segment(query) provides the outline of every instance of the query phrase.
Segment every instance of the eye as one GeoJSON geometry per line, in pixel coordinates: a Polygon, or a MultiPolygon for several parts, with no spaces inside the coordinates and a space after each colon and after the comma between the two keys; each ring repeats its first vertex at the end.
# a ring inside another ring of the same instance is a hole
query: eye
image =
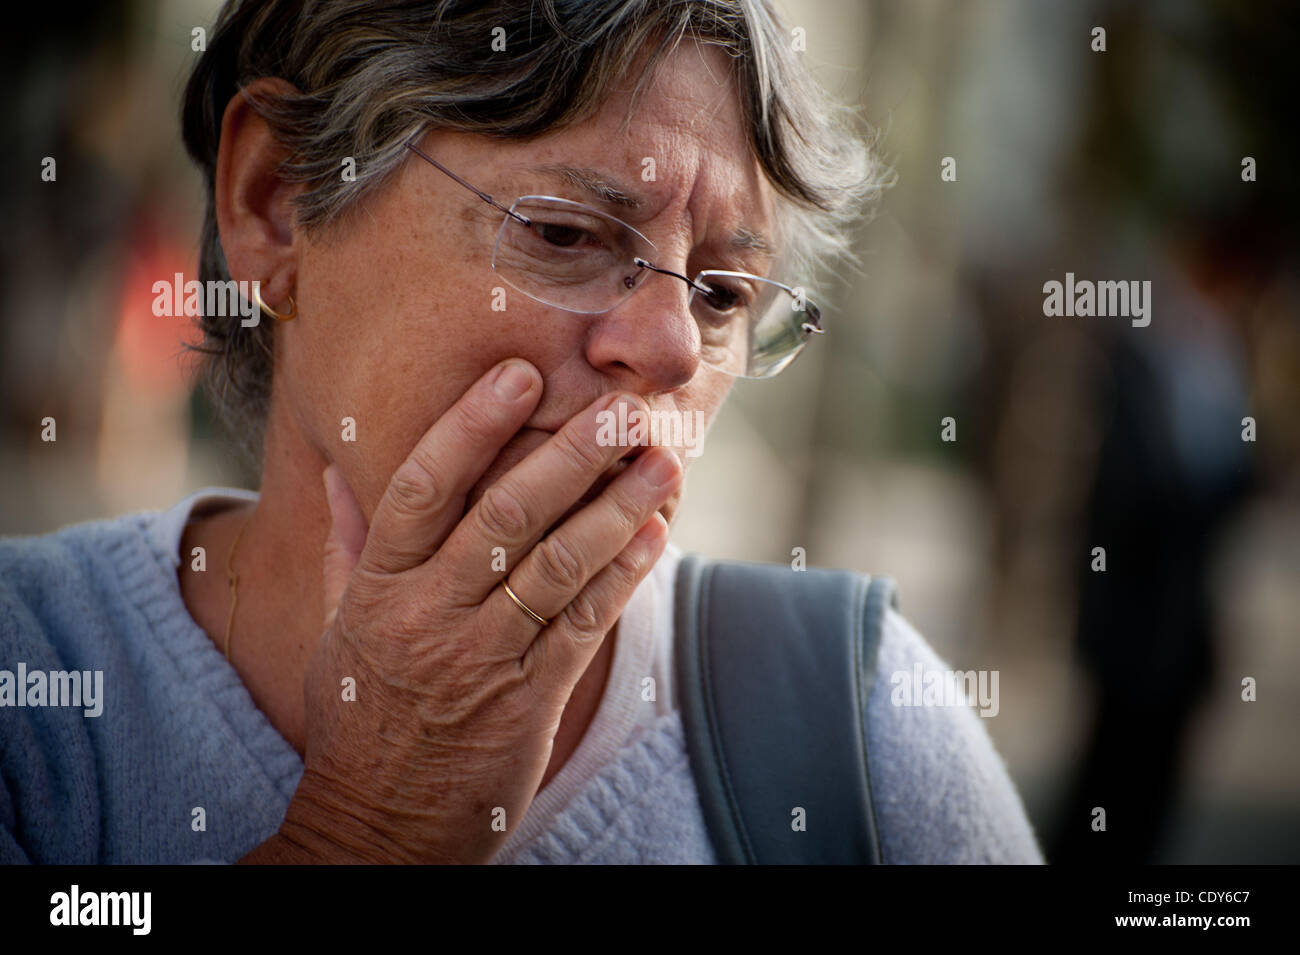
{"type": "Polygon", "coordinates": [[[535,228],[539,235],[548,243],[560,247],[570,247],[581,242],[584,236],[588,234],[584,230],[573,227],[548,223],[535,223],[535,228]]]}
{"type": "Polygon", "coordinates": [[[734,289],[716,282],[708,283],[711,290],[706,298],[710,306],[719,311],[725,311],[744,305],[744,297],[742,293],[734,289]]]}

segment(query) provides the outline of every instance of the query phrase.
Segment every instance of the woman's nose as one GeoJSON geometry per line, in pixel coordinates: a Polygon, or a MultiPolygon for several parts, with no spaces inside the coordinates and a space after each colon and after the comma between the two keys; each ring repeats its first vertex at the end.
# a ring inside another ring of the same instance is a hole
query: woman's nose
{"type": "Polygon", "coordinates": [[[700,331],[688,305],[690,288],[671,276],[652,274],[635,292],[610,311],[598,316],[590,328],[586,343],[586,358],[594,368],[619,381],[620,385],[644,394],[663,392],[683,386],[693,378],[700,364],[700,331]]]}

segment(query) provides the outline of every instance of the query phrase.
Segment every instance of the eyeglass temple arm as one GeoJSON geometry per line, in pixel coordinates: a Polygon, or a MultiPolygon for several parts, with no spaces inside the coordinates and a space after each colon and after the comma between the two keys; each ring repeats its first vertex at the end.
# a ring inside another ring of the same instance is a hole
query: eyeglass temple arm
{"type": "Polygon", "coordinates": [[[404,145],[458,183],[476,194],[479,198],[525,225],[531,225],[530,220],[501,205],[490,195],[480,190],[469,183],[423,151],[408,140],[404,145]]]}

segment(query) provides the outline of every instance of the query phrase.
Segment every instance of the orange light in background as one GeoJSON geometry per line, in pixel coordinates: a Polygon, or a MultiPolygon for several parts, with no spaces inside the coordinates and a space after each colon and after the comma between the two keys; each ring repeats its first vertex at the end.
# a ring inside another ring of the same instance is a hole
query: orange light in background
{"type": "Polygon", "coordinates": [[[177,273],[196,278],[195,263],[182,244],[169,238],[157,215],[147,208],[131,230],[114,344],[106,368],[101,425],[98,446],[98,476],[107,506],[114,513],[158,506],[159,501],[174,501],[184,492],[189,460],[190,417],[189,410],[189,375],[193,367],[193,357],[182,344],[198,335],[193,317],[154,315],[155,283],[162,280],[172,284],[177,273]]]}
{"type": "Polygon", "coordinates": [[[147,214],[133,230],[124,278],[114,347],[122,372],[129,381],[143,389],[163,393],[188,393],[194,355],[183,350],[183,342],[197,343],[199,336],[195,318],[187,316],[154,316],[153,307],[158,295],[152,290],[156,282],[165,280],[170,288],[179,272],[187,280],[197,278],[197,262],[180,243],[170,240],[147,214]]]}

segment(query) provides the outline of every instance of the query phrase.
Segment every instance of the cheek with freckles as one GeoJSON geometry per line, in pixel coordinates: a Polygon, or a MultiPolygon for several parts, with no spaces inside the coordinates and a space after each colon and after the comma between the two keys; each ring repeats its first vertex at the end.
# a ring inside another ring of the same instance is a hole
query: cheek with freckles
{"type": "Polygon", "coordinates": [[[287,402],[297,429],[325,460],[337,462],[369,518],[393,474],[428,429],[484,374],[506,357],[523,357],[541,369],[554,362],[548,337],[537,333],[537,318],[528,308],[492,311],[493,274],[471,257],[464,262],[463,244],[470,238],[456,229],[439,233],[447,242],[425,234],[405,219],[414,203],[399,191],[377,197],[369,215],[358,217],[344,233],[305,247],[298,274],[300,320],[277,344],[277,399],[287,402]],[[458,268],[429,269],[428,262],[460,262],[458,268]],[[354,422],[350,441],[344,419],[354,422]]]}

